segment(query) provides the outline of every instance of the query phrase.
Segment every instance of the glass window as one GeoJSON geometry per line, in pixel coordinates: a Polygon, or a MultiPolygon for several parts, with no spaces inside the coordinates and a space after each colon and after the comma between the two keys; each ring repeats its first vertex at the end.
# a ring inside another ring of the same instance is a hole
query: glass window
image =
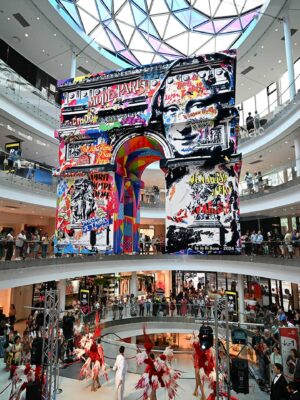
{"type": "Polygon", "coordinates": [[[287,181],[289,181],[293,180],[293,175],[292,168],[287,168],[287,181]]]}
{"type": "Polygon", "coordinates": [[[296,231],[297,227],[297,222],[296,217],[292,217],[291,219],[292,229],[294,230],[295,229],[296,231]]]}
{"type": "Polygon", "coordinates": [[[259,92],[256,96],[256,105],[257,111],[260,117],[261,117],[268,114],[268,101],[267,90],[265,87],[263,90],[259,92]]]}
{"type": "Polygon", "coordinates": [[[289,89],[288,74],[286,71],[282,76],[280,80],[280,87],[281,103],[283,104],[288,101],[289,101],[289,89]]]}
{"type": "Polygon", "coordinates": [[[294,67],[295,77],[296,91],[298,92],[300,89],[300,58],[295,62],[294,67]]]}
{"type": "Polygon", "coordinates": [[[254,97],[251,97],[251,98],[247,100],[243,103],[244,115],[245,121],[249,113],[251,113],[253,117],[254,116],[255,108],[255,101],[254,97]]]}
{"type": "Polygon", "coordinates": [[[278,104],[277,95],[277,87],[276,83],[273,83],[267,87],[267,92],[269,100],[269,104],[270,112],[271,112],[276,108],[278,104]]]}

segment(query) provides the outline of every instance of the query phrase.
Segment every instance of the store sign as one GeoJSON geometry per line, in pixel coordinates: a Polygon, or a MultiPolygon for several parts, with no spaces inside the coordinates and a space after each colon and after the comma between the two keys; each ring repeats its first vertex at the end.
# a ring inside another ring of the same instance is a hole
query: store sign
{"type": "Polygon", "coordinates": [[[83,313],[87,313],[89,309],[90,294],[89,290],[85,289],[80,289],[80,306],[83,313]]]}
{"type": "Polygon", "coordinates": [[[294,328],[283,327],[285,328],[279,328],[280,342],[281,353],[283,362],[284,373],[285,377],[289,380],[293,380],[293,374],[289,369],[287,364],[287,360],[289,356],[292,349],[296,349],[298,352],[299,346],[299,333],[298,328],[292,327],[294,328]]]}
{"type": "Polygon", "coordinates": [[[20,149],[21,149],[21,142],[13,142],[9,143],[6,143],[5,146],[5,152],[10,154],[11,153],[16,151],[20,149]]]}

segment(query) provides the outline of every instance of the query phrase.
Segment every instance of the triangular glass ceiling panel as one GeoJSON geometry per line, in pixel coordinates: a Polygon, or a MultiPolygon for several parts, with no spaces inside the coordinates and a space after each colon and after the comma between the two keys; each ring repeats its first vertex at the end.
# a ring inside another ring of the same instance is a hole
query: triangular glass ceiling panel
{"type": "MultiPolygon", "coordinates": [[[[82,29],[83,27],[77,12],[77,10],[74,4],[67,1],[64,1],[62,0],[62,3],[68,13],[76,23],[82,29]]],[[[88,33],[87,30],[86,33],[88,33]]]]}
{"type": "Polygon", "coordinates": [[[172,15],[171,14],[167,25],[167,27],[164,35],[164,39],[167,39],[181,33],[185,32],[185,27],[172,15]]]}
{"type": "Polygon", "coordinates": [[[144,0],[134,0],[133,2],[140,7],[140,8],[146,12],[147,12],[147,10],[146,5],[144,0]]]}
{"type": "Polygon", "coordinates": [[[190,32],[189,35],[189,43],[188,56],[193,56],[196,51],[204,44],[209,40],[209,36],[208,36],[204,34],[190,32]]]}
{"type": "Polygon", "coordinates": [[[191,14],[190,27],[192,28],[197,25],[198,25],[206,20],[207,20],[207,18],[199,13],[193,10],[192,9],[191,14]]]}
{"type": "Polygon", "coordinates": [[[150,35],[144,34],[145,39],[148,41],[155,51],[157,51],[157,52],[171,55],[179,55],[179,53],[177,51],[170,47],[166,44],[155,38],[150,35]]]}
{"type": "Polygon", "coordinates": [[[235,4],[237,9],[237,11],[240,15],[243,11],[244,13],[244,7],[247,2],[247,0],[235,0],[235,4]]]}
{"type": "Polygon", "coordinates": [[[167,59],[159,55],[155,55],[153,62],[154,63],[156,63],[165,62],[167,59]]]}
{"type": "Polygon", "coordinates": [[[103,47],[109,50],[115,51],[115,50],[110,41],[103,27],[101,26],[95,30],[92,34],[92,38],[95,38],[95,41],[103,47]]]}
{"type": "Polygon", "coordinates": [[[119,53],[123,55],[121,56],[123,56],[131,62],[136,65],[139,65],[140,63],[131,53],[130,51],[126,50],[127,51],[122,51],[119,53]]]}
{"type": "Polygon", "coordinates": [[[116,16],[116,15],[123,6],[124,4],[128,2],[128,0],[114,0],[113,3],[113,12],[115,16],[116,16]]]}
{"type": "Polygon", "coordinates": [[[257,11],[255,11],[244,15],[240,18],[242,26],[243,30],[244,29],[252,22],[253,18],[257,15],[257,11]]]}
{"type": "Polygon", "coordinates": [[[105,26],[106,26],[118,37],[120,37],[120,34],[116,24],[113,20],[109,19],[111,20],[108,20],[104,22],[105,26]]]}
{"type": "Polygon", "coordinates": [[[199,55],[211,53],[214,53],[216,51],[215,48],[215,38],[213,35],[210,40],[209,40],[204,44],[201,46],[199,50],[197,50],[196,54],[199,55]]]}
{"type": "Polygon", "coordinates": [[[136,58],[140,61],[141,64],[151,64],[154,57],[154,54],[152,53],[148,53],[141,51],[132,51],[132,52],[136,58]]]}
{"type": "Polygon", "coordinates": [[[132,49],[142,51],[146,51],[153,52],[153,50],[151,46],[149,45],[140,32],[136,30],[130,42],[130,49],[132,49]]]}
{"type": "Polygon", "coordinates": [[[194,29],[194,30],[211,34],[215,34],[213,33],[215,32],[213,23],[211,21],[207,21],[209,22],[202,24],[194,29]]]}
{"type": "Polygon", "coordinates": [[[198,9],[201,12],[207,15],[208,16],[212,15],[211,14],[209,0],[196,0],[196,2],[194,4],[194,8],[198,9]]]}
{"type": "Polygon", "coordinates": [[[127,45],[128,45],[133,34],[134,30],[134,28],[122,22],[118,22],[118,26],[127,45]]]}
{"type": "MultiPolygon", "coordinates": [[[[99,15],[98,10],[96,5],[95,0],[85,1],[87,0],[78,0],[76,3],[77,6],[80,7],[88,13],[95,18],[98,18],[99,15]]],[[[109,15],[108,12],[107,14],[109,15]]]]}
{"type": "Polygon", "coordinates": [[[152,4],[150,11],[149,9],[150,15],[156,14],[160,14],[169,12],[169,10],[164,0],[154,0],[152,4]]]}
{"type": "Polygon", "coordinates": [[[213,18],[220,4],[220,1],[218,0],[210,0],[211,18],[212,16],[213,18]]]}
{"type": "Polygon", "coordinates": [[[239,19],[237,18],[224,29],[219,33],[223,33],[238,32],[242,31],[241,30],[241,24],[239,19]]]}
{"type": "Polygon", "coordinates": [[[220,35],[216,36],[216,51],[222,51],[227,49],[231,47],[232,45],[237,39],[240,35],[240,33],[236,33],[232,34],[220,35]]]}
{"type": "Polygon", "coordinates": [[[214,20],[214,24],[215,30],[216,33],[220,32],[222,29],[230,23],[231,23],[233,19],[231,18],[227,18],[229,19],[220,19],[214,20]]]}
{"type": "Polygon", "coordinates": [[[160,37],[159,36],[153,24],[150,19],[146,19],[139,27],[139,29],[143,30],[143,31],[156,37],[160,37]]]}
{"type": "Polygon", "coordinates": [[[234,16],[238,13],[237,12],[234,2],[234,0],[226,0],[226,2],[221,2],[219,7],[214,16],[215,17],[219,17],[234,16]]]}
{"type": "MultiPolygon", "coordinates": [[[[104,21],[110,18],[110,13],[103,3],[99,0],[95,0],[97,1],[97,7],[99,11],[98,10],[97,14],[91,14],[95,16],[99,14],[100,14],[100,17],[101,21],[104,21]]],[[[85,2],[86,4],[86,1],[84,0],[85,2]]],[[[85,7],[84,7],[85,9],[87,8],[85,7]]]]}
{"type": "Polygon", "coordinates": [[[92,17],[83,10],[82,9],[78,7],[78,11],[79,11],[82,22],[84,26],[85,32],[88,34],[101,22],[92,17]]]}
{"type": "Polygon", "coordinates": [[[166,27],[169,16],[170,15],[163,15],[159,16],[152,16],[151,18],[157,30],[161,37],[163,37],[164,32],[166,27]]]}
{"type": "Polygon", "coordinates": [[[185,0],[173,0],[172,3],[172,11],[176,11],[184,9],[189,7],[189,6],[185,0]]]}
{"type": "Polygon", "coordinates": [[[138,25],[142,23],[147,17],[147,14],[146,14],[138,7],[133,3],[131,3],[133,13],[136,25],[138,25]]]}
{"type": "Polygon", "coordinates": [[[112,33],[108,30],[107,29],[107,34],[108,34],[111,40],[111,41],[117,52],[124,50],[125,48],[124,44],[112,33]]]}
{"type": "MultiPolygon", "coordinates": [[[[191,11],[189,10],[184,10],[182,11],[178,11],[174,14],[178,19],[181,23],[185,24],[185,25],[188,29],[191,25],[190,26],[191,15],[191,11]]],[[[198,22],[201,23],[201,21],[198,22]]]]}
{"type": "Polygon", "coordinates": [[[112,0],[102,0],[110,12],[112,11],[112,0]]]}
{"type": "Polygon", "coordinates": [[[175,48],[186,56],[188,51],[188,32],[186,32],[182,34],[177,36],[177,37],[167,40],[168,45],[169,44],[175,48]]]}
{"type": "MultiPolygon", "coordinates": [[[[263,1],[261,0],[247,0],[247,1],[243,9],[243,13],[244,12],[255,9],[256,8],[262,5],[263,3],[263,1]]],[[[298,1],[297,2],[298,4],[298,1]]]]}
{"type": "Polygon", "coordinates": [[[120,21],[125,22],[133,26],[134,28],[135,24],[134,19],[132,15],[131,8],[129,3],[126,3],[120,10],[117,14],[116,19],[120,21]]]}

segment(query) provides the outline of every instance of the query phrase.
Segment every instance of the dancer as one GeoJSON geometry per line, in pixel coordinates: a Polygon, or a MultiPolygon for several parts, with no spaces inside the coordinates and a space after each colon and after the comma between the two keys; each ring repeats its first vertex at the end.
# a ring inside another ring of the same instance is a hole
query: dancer
{"type": "Polygon", "coordinates": [[[86,354],[87,358],[84,364],[81,369],[80,374],[80,378],[92,378],[91,391],[95,391],[101,387],[99,377],[104,376],[107,382],[108,380],[108,376],[104,360],[104,355],[103,348],[101,344],[101,340],[99,337],[96,341],[91,335],[86,335],[81,339],[80,343],[81,349],[75,349],[78,356],[84,359],[84,354],[86,354]]]}
{"type": "Polygon", "coordinates": [[[204,383],[207,382],[209,383],[209,388],[214,391],[214,384],[216,380],[215,367],[215,357],[213,348],[206,349],[202,349],[200,345],[199,337],[196,337],[194,331],[191,339],[194,352],[193,356],[194,360],[195,376],[195,389],[193,393],[194,397],[199,395],[198,391],[200,388],[201,396],[201,400],[206,400],[204,388],[204,383]]]}
{"type": "Polygon", "coordinates": [[[153,344],[151,341],[144,328],[145,347],[145,351],[138,353],[136,357],[138,365],[146,364],[145,370],[135,387],[137,389],[143,389],[143,393],[142,396],[143,400],[151,399],[149,400],[157,400],[156,392],[160,388],[164,388],[166,389],[169,400],[174,399],[177,393],[178,385],[177,381],[181,375],[178,371],[174,370],[171,366],[171,361],[174,356],[172,349],[169,347],[166,348],[163,354],[155,358],[153,351],[152,353],[153,344]]]}
{"type": "Polygon", "coordinates": [[[124,346],[120,346],[119,350],[119,354],[116,359],[113,369],[115,372],[116,370],[115,379],[115,400],[122,400],[124,399],[125,379],[127,371],[128,365],[124,355],[125,348],[124,346]]]}
{"type": "Polygon", "coordinates": [[[11,366],[12,378],[12,387],[10,396],[8,400],[26,400],[27,397],[26,390],[28,383],[37,382],[42,383],[42,366],[37,366],[33,367],[29,364],[19,366],[11,366]]]}

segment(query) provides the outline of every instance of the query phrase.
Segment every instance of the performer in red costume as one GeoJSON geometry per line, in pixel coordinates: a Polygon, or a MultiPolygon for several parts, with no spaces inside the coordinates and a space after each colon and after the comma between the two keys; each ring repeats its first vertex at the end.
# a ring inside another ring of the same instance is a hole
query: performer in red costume
{"type": "Polygon", "coordinates": [[[96,313],[95,324],[95,330],[94,335],[88,334],[83,336],[80,342],[80,349],[75,350],[78,356],[86,360],[80,371],[80,378],[92,378],[91,390],[94,391],[101,387],[99,377],[103,375],[108,382],[108,375],[106,369],[104,357],[104,353],[103,348],[101,344],[101,330],[98,313],[96,313]],[[86,356],[87,358],[83,357],[86,356]]]}
{"type": "Polygon", "coordinates": [[[163,354],[155,358],[154,354],[152,352],[153,344],[151,341],[144,328],[144,332],[145,344],[144,342],[145,351],[138,353],[136,357],[138,365],[146,364],[145,371],[135,387],[137,389],[143,389],[143,393],[142,396],[143,400],[157,400],[156,392],[161,387],[166,389],[169,400],[174,399],[177,392],[178,385],[177,381],[181,375],[178,371],[174,370],[171,366],[171,361],[173,357],[173,352],[170,347],[166,348],[163,354]]]}
{"type": "Polygon", "coordinates": [[[37,366],[33,367],[29,364],[26,364],[26,366],[11,366],[12,378],[12,388],[9,400],[26,400],[26,390],[28,383],[33,382],[42,382],[42,366],[37,366]]]}
{"type": "Polygon", "coordinates": [[[213,348],[206,349],[202,349],[200,343],[199,339],[193,332],[192,343],[194,351],[193,358],[194,358],[195,380],[196,378],[195,389],[193,395],[198,397],[198,391],[200,388],[201,396],[201,400],[206,400],[204,389],[204,382],[207,381],[209,382],[209,386],[211,389],[214,381],[215,383],[215,357],[213,348]]]}

